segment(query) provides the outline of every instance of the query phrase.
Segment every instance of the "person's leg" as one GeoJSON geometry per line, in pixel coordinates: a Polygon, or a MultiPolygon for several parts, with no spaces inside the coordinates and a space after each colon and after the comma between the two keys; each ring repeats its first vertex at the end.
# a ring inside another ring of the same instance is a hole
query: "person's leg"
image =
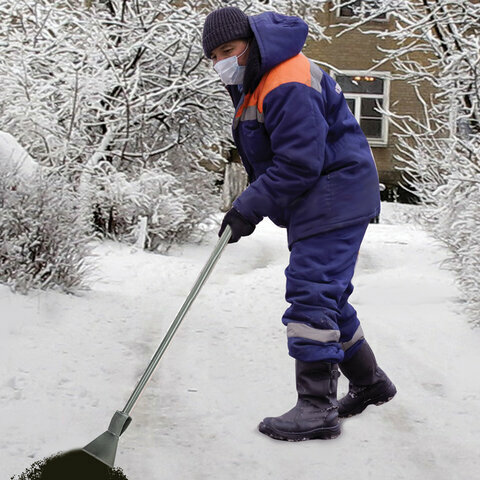
{"type": "Polygon", "coordinates": [[[287,278],[286,299],[291,305],[284,314],[282,321],[287,327],[289,354],[298,360],[305,361],[327,361],[333,363],[338,363],[344,360],[344,345],[356,339],[361,331],[359,322],[355,311],[347,301],[353,290],[352,279],[359,250],[368,224],[360,224],[333,231],[327,232],[295,242],[291,249],[290,263],[285,272],[287,278]]]}
{"type": "Polygon", "coordinates": [[[396,395],[396,387],[381,368],[377,364],[375,356],[372,350],[366,340],[358,341],[359,347],[351,356],[339,364],[340,370],[349,380],[349,391],[339,402],[338,413],[340,417],[349,417],[361,413],[369,405],[380,405],[389,401],[396,395]]]}
{"type": "Polygon", "coordinates": [[[344,352],[341,344],[342,334],[337,324],[350,287],[359,248],[366,229],[366,224],[320,234],[294,243],[291,249],[290,264],[286,270],[287,284],[286,299],[291,305],[285,313],[283,320],[287,327],[289,354],[296,359],[296,381],[298,400],[295,407],[282,416],[265,418],[259,425],[259,431],[276,439],[295,441],[319,438],[334,438],[340,434],[336,396],[338,372],[338,363],[344,359],[344,352]]]}
{"type": "Polygon", "coordinates": [[[362,329],[355,310],[348,302],[348,298],[353,291],[353,287],[350,283],[340,303],[340,316],[338,322],[341,333],[340,341],[344,352],[344,359],[339,365],[341,371],[349,380],[349,392],[339,402],[338,417],[349,417],[362,412],[369,405],[380,405],[392,399],[396,393],[396,389],[394,385],[383,371],[377,364],[374,354],[364,337],[362,329]]]}
{"type": "Polygon", "coordinates": [[[340,314],[338,320],[338,324],[341,335],[340,340],[341,346],[344,353],[344,357],[342,363],[351,358],[360,347],[364,340],[364,334],[356,311],[349,302],[349,298],[353,291],[353,286],[350,282],[339,304],[340,310],[340,314]]]}
{"type": "Polygon", "coordinates": [[[278,417],[267,417],[257,426],[260,432],[277,440],[300,441],[314,439],[331,439],[340,435],[340,426],[338,420],[336,392],[337,392],[338,365],[327,362],[303,362],[297,359],[295,363],[296,385],[298,396],[297,404],[289,411],[278,417]]]}

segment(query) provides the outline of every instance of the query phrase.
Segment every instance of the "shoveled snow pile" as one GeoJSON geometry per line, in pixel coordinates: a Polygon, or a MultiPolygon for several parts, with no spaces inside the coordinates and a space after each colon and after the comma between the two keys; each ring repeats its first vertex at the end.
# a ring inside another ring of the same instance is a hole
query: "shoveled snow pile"
{"type": "Polygon", "coordinates": [[[16,170],[23,175],[30,175],[36,171],[39,166],[28,153],[17,141],[13,136],[6,132],[0,131],[0,164],[7,166],[12,170],[16,170]]]}
{"type": "MultiPolygon", "coordinates": [[[[395,382],[399,393],[392,402],[380,407],[370,407],[361,415],[342,422],[343,433],[337,440],[288,443],[275,441],[257,433],[256,426],[264,416],[282,414],[295,403],[294,362],[287,354],[285,330],[280,320],[284,308],[284,269],[289,261],[285,232],[264,220],[254,234],[227,248],[166,353],[154,377],[132,413],[133,422],[121,438],[116,463],[130,480],[231,479],[277,480],[330,478],[447,480],[477,478],[479,470],[480,380],[477,369],[480,357],[480,329],[472,329],[462,309],[452,275],[440,267],[446,255],[427,233],[405,222],[402,210],[415,207],[385,204],[380,224],[370,226],[359,257],[352,300],[360,315],[364,331],[382,367],[395,382]]],[[[105,430],[116,409],[122,409],[218,239],[212,230],[203,243],[172,248],[167,255],[156,255],[107,241],[96,248],[98,275],[90,291],[76,297],[48,291],[18,296],[0,286],[0,400],[1,413],[0,462],[3,479],[24,471],[29,465],[56,452],[82,447],[105,430]]],[[[340,377],[340,395],[346,392],[347,381],[340,377]]]]}

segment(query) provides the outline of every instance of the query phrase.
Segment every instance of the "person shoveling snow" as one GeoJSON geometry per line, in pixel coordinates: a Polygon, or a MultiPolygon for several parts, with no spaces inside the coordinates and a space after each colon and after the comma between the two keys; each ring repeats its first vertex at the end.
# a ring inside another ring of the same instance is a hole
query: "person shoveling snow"
{"type": "Polygon", "coordinates": [[[269,11],[250,17],[236,7],[225,7],[213,11],[207,16],[203,31],[203,49],[230,94],[236,110],[233,122],[233,137],[251,183],[233,203],[233,207],[225,214],[219,234],[228,226],[232,229],[232,243],[252,234],[260,221],[266,217],[287,230],[290,263],[287,269],[286,299],[291,305],[281,319],[287,328],[289,354],[296,360],[296,384],[298,399],[294,407],[281,416],[265,418],[258,426],[259,431],[275,439],[293,441],[334,438],[341,434],[339,418],[359,414],[369,405],[378,405],[389,401],[396,393],[396,387],[378,366],[372,350],[365,340],[356,311],[348,301],[353,291],[352,279],[360,247],[370,221],[378,217],[380,210],[379,179],[370,147],[357,121],[351,112],[340,87],[328,74],[302,54],[309,27],[302,19],[269,11]],[[349,393],[337,403],[337,382],[340,370],[350,381],[349,393]]]}

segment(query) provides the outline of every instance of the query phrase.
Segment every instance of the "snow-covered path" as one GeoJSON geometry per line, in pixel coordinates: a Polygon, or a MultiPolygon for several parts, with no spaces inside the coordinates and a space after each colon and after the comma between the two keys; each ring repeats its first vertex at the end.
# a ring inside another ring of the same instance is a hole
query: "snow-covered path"
{"type": "MultiPolygon", "coordinates": [[[[398,479],[447,480],[480,478],[480,377],[476,369],[480,358],[480,329],[472,330],[461,310],[451,274],[439,268],[445,254],[425,232],[401,222],[392,205],[384,205],[383,223],[370,226],[360,254],[352,302],[357,308],[367,337],[381,364],[397,385],[399,393],[392,402],[381,407],[369,407],[362,415],[342,421],[343,434],[336,440],[286,443],[269,439],[256,431],[256,425],[264,416],[281,414],[295,403],[294,361],[287,355],[285,333],[280,318],[285,307],[283,271],[288,262],[285,233],[264,220],[252,236],[228,246],[162,360],[158,369],[132,414],[133,422],[120,441],[116,464],[122,467],[130,480],[237,479],[398,479]]],[[[0,403],[1,411],[0,462],[1,480],[23,471],[30,463],[59,451],[83,446],[105,430],[114,412],[122,408],[214,246],[216,238],[213,232],[207,243],[173,249],[168,256],[153,255],[110,243],[98,247],[99,277],[91,290],[81,296],[67,296],[52,292],[19,296],[0,286],[0,403]]],[[[340,395],[347,390],[346,380],[340,377],[340,395]]]]}

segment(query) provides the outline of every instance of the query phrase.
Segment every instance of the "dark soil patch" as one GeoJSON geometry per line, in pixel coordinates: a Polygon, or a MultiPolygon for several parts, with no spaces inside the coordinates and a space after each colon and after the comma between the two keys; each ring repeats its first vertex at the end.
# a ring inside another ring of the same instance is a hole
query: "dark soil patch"
{"type": "Polygon", "coordinates": [[[120,468],[111,468],[101,462],[96,460],[90,455],[81,450],[75,450],[70,452],[58,454],[43,460],[36,462],[24,472],[21,475],[12,477],[11,480],[128,480],[120,468]]]}

